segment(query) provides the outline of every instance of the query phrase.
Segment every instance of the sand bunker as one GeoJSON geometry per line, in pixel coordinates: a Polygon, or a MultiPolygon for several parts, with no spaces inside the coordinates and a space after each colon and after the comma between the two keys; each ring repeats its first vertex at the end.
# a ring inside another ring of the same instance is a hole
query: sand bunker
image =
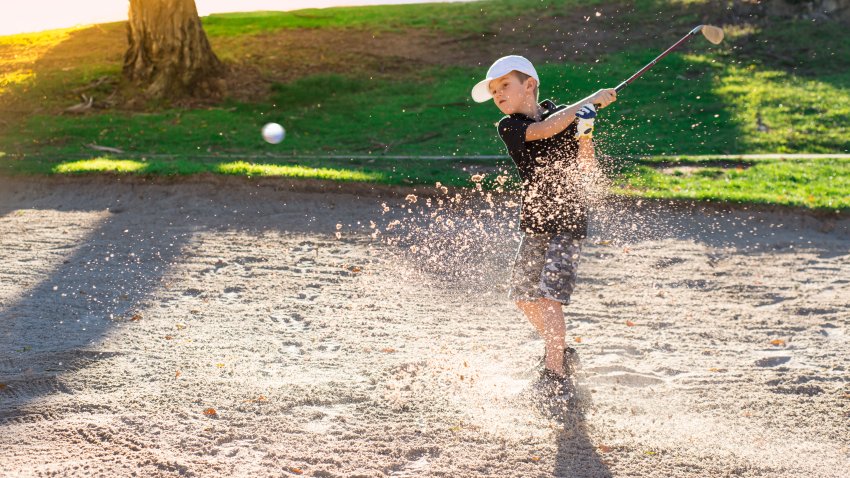
{"type": "Polygon", "coordinates": [[[524,392],[544,345],[506,297],[506,282],[517,238],[510,223],[517,216],[516,197],[501,196],[448,206],[432,217],[424,208],[437,206],[437,198],[416,190],[391,197],[289,191],[240,179],[214,183],[158,184],[81,179],[74,181],[0,180],[0,475],[283,476],[353,477],[472,476],[845,476],[850,463],[850,328],[850,221],[784,213],[623,203],[602,214],[582,255],[577,292],[568,311],[568,339],[582,359],[583,406],[565,423],[546,417],[528,402],[524,392]]]}

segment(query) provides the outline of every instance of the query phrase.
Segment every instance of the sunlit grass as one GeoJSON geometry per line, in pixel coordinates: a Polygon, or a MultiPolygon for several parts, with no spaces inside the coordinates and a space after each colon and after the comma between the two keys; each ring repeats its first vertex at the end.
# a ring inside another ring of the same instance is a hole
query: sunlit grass
{"type": "Polygon", "coordinates": [[[297,165],[258,164],[241,161],[220,164],[215,166],[214,171],[221,174],[249,176],[274,176],[303,179],[317,179],[347,182],[386,182],[387,176],[379,172],[368,172],[352,170],[325,168],[315,168],[297,165]]]}
{"type": "Polygon", "coordinates": [[[24,83],[32,80],[35,76],[33,70],[25,70],[17,70],[4,74],[0,73],[0,95],[6,93],[9,87],[19,86],[24,84],[24,83]]]}
{"type": "Polygon", "coordinates": [[[725,104],[732,105],[730,120],[739,133],[735,139],[735,150],[755,151],[828,153],[842,147],[844,152],[850,152],[850,139],[848,135],[848,121],[850,117],[850,78],[846,75],[830,78],[810,79],[775,70],[766,70],[753,65],[742,67],[731,65],[726,68],[726,74],[717,77],[714,92],[725,104]]]}
{"type": "Polygon", "coordinates": [[[254,161],[217,159],[206,157],[184,157],[133,159],[121,159],[105,157],[58,161],[43,157],[26,161],[0,160],[0,170],[10,174],[32,174],[67,175],[108,173],[153,176],[181,176],[206,173],[250,177],[276,177],[292,179],[313,179],[343,182],[366,182],[393,185],[433,184],[439,181],[448,186],[469,186],[471,174],[463,171],[463,164],[450,164],[446,161],[412,160],[405,161],[389,160],[298,158],[254,161]]]}
{"type": "Polygon", "coordinates": [[[72,33],[81,29],[80,27],[34,33],[30,33],[6,36],[0,36],[0,94],[4,87],[21,83],[33,76],[33,65],[46,52],[67,40],[72,33]]]}
{"type": "Polygon", "coordinates": [[[616,192],[650,198],[666,198],[772,204],[828,210],[850,210],[850,159],[832,158],[805,160],[786,159],[774,160],[759,160],[748,166],[722,168],[691,166],[661,169],[642,165],[633,166],[617,179],[616,192]]]}
{"type": "Polygon", "coordinates": [[[142,170],[147,166],[144,162],[132,160],[124,160],[105,158],[95,158],[93,159],[82,160],[60,163],[52,168],[52,173],[63,174],[88,173],[100,172],[121,173],[129,173],[138,172],[142,170]]]}
{"type": "MultiPolygon", "coordinates": [[[[19,51],[26,54],[15,59],[18,61],[25,61],[30,60],[42,50],[56,45],[67,39],[74,32],[86,28],[81,26],[30,33],[24,33],[12,35],[0,36],[0,48],[19,48],[19,51]]],[[[4,58],[0,57],[0,62],[10,60],[10,58],[4,58]]]]}

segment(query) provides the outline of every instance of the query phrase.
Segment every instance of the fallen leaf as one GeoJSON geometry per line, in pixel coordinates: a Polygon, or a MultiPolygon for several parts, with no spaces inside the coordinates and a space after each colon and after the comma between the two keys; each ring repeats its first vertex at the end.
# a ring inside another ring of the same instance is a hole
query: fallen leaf
{"type": "Polygon", "coordinates": [[[173,338],[174,337],[170,335],[166,335],[164,338],[167,340],[172,340],[173,338]]]}
{"type": "Polygon", "coordinates": [[[140,314],[134,314],[130,319],[130,321],[138,321],[142,318],[140,314]]]}
{"type": "Polygon", "coordinates": [[[582,342],[582,338],[578,336],[577,336],[573,338],[576,343],[580,343],[582,342]]]}
{"type": "Polygon", "coordinates": [[[652,456],[658,454],[654,451],[648,450],[643,452],[645,453],[644,454],[652,456]]]}
{"type": "Polygon", "coordinates": [[[222,368],[226,365],[223,363],[218,363],[217,362],[216,367],[221,368],[222,368]]]}
{"type": "Polygon", "coordinates": [[[785,346],[786,344],[786,342],[784,340],[780,339],[775,339],[770,342],[770,343],[775,346],[785,346]]]}
{"type": "Polygon", "coordinates": [[[217,416],[217,411],[213,408],[209,407],[211,408],[207,408],[203,411],[203,415],[212,417],[217,416]]]}
{"type": "Polygon", "coordinates": [[[176,324],[176,328],[179,330],[182,330],[186,328],[187,327],[183,324],[178,324],[180,323],[176,324]]]}
{"type": "Polygon", "coordinates": [[[181,373],[180,369],[179,371],[178,369],[175,374],[175,378],[180,377],[181,373]]]}
{"type": "Polygon", "coordinates": [[[607,445],[601,444],[598,446],[599,451],[603,453],[607,453],[612,451],[613,449],[607,445]]]}
{"type": "Polygon", "coordinates": [[[290,471],[293,473],[300,475],[303,474],[303,470],[300,468],[294,467],[290,467],[290,471]]]}
{"type": "Polygon", "coordinates": [[[362,268],[359,266],[353,266],[349,268],[350,271],[354,273],[358,273],[362,271],[362,268]]]}
{"type": "Polygon", "coordinates": [[[386,347],[380,350],[383,352],[388,353],[393,353],[397,350],[391,347],[386,347]]]}
{"type": "Polygon", "coordinates": [[[540,461],[541,457],[536,455],[533,455],[529,458],[533,461],[536,462],[540,461]]]}
{"type": "Polygon", "coordinates": [[[629,320],[626,320],[625,324],[629,327],[631,327],[635,326],[635,323],[629,320]]]}
{"type": "Polygon", "coordinates": [[[464,367],[468,367],[468,364],[465,360],[464,363],[464,367]]]}

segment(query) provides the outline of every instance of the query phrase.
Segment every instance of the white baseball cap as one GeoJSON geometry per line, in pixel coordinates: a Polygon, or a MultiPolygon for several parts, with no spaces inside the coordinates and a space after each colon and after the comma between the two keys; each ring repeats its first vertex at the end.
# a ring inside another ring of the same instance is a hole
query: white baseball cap
{"type": "Polygon", "coordinates": [[[535,69],[531,62],[524,57],[516,55],[510,55],[497,59],[488,70],[485,79],[477,83],[473,88],[471,93],[474,100],[479,103],[487,101],[492,98],[489,88],[489,82],[495,79],[505,75],[515,70],[523,73],[535,79],[539,83],[539,78],[535,69]]]}

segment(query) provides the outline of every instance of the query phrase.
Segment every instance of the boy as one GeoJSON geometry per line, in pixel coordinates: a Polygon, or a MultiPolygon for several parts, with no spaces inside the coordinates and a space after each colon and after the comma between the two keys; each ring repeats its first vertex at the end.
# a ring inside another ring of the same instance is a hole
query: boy
{"type": "Polygon", "coordinates": [[[569,387],[575,350],[565,348],[565,325],[562,305],[569,303],[576,279],[576,270],[582,243],[587,233],[587,207],[582,190],[582,174],[595,168],[593,145],[590,136],[595,111],[594,104],[604,107],[616,100],[616,90],[604,89],[570,106],[556,105],[548,99],[538,104],[539,78],[532,64],[524,57],[512,55],[498,59],[489,69],[485,78],[472,89],[472,98],[479,103],[491,99],[506,116],[498,123],[498,132],[519,172],[522,182],[521,228],[524,233],[513,269],[510,296],[545,341],[544,366],[540,376],[546,393],[557,395],[572,393],[569,387]]]}

